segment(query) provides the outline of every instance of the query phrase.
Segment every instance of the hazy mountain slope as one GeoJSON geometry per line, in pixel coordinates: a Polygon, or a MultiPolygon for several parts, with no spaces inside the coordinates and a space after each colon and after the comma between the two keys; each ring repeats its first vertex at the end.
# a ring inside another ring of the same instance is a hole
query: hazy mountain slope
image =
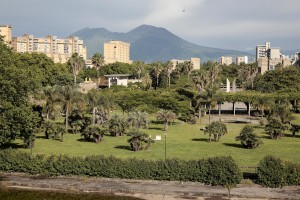
{"type": "Polygon", "coordinates": [[[95,52],[103,53],[103,45],[105,41],[118,40],[131,43],[131,60],[141,60],[149,62],[156,61],[166,61],[174,58],[177,59],[189,59],[192,57],[199,57],[201,61],[214,60],[218,60],[222,56],[245,56],[245,55],[253,57],[253,55],[244,52],[206,47],[197,45],[184,40],[165,29],[147,25],[142,25],[126,33],[121,33],[111,32],[103,28],[93,28],[95,29],[85,28],[80,30],[71,35],[77,36],[84,40],[84,42],[88,49],[88,56],[92,56],[95,52]]]}

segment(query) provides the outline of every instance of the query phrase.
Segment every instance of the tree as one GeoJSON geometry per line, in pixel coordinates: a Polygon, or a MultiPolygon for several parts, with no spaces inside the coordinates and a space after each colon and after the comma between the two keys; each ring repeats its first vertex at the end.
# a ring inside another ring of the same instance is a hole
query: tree
{"type": "Polygon", "coordinates": [[[88,106],[89,105],[92,109],[92,115],[93,113],[92,120],[92,125],[95,125],[96,116],[97,108],[98,104],[99,106],[99,100],[100,96],[98,91],[96,90],[98,89],[93,89],[91,90],[87,93],[88,106]]]}
{"type": "Polygon", "coordinates": [[[167,110],[160,110],[157,114],[157,120],[160,120],[164,122],[164,129],[162,130],[167,131],[169,124],[176,119],[176,114],[171,111],[167,110]]]}
{"type": "Polygon", "coordinates": [[[202,70],[196,70],[192,72],[191,77],[192,75],[192,80],[196,87],[198,92],[198,94],[202,93],[204,90],[208,85],[209,80],[208,80],[207,76],[206,71],[202,70]]]}
{"type": "Polygon", "coordinates": [[[109,131],[112,136],[122,136],[124,135],[127,128],[128,128],[128,124],[126,120],[122,117],[117,114],[116,114],[112,116],[108,123],[109,131]]]}
{"type": "Polygon", "coordinates": [[[72,71],[74,78],[74,82],[76,85],[77,81],[77,77],[80,70],[85,66],[85,62],[83,58],[77,53],[73,53],[71,57],[68,61],[67,63],[70,67],[72,71]]]}
{"type": "Polygon", "coordinates": [[[155,65],[154,63],[153,69],[156,79],[156,86],[155,88],[156,90],[159,84],[159,75],[160,75],[162,71],[162,67],[161,63],[156,63],[155,65]]]}
{"type": "Polygon", "coordinates": [[[154,143],[154,140],[151,139],[148,134],[143,133],[138,131],[133,131],[128,134],[132,137],[129,139],[128,140],[128,144],[129,142],[132,150],[133,151],[138,151],[142,150],[147,149],[151,146],[151,143],[154,143]],[[146,146],[143,145],[146,144],[146,146]]]}
{"type": "Polygon", "coordinates": [[[57,91],[55,87],[48,86],[43,89],[43,98],[45,101],[45,107],[46,117],[46,121],[49,121],[49,116],[53,113],[54,109],[54,106],[57,101],[58,103],[57,95],[57,91]]]}
{"type": "Polygon", "coordinates": [[[277,139],[281,138],[284,134],[284,131],[288,129],[287,125],[284,125],[279,118],[272,118],[268,120],[268,123],[265,128],[265,131],[270,135],[271,139],[277,139]]]}
{"type": "Polygon", "coordinates": [[[188,77],[188,81],[190,79],[190,75],[193,70],[194,67],[192,62],[190,61],[185,61],[184,64],[184,68],[187,73],[188,77]]]}
{"type": "Polygon", "coordinates": [[[152,84],[152,80],[149,74],[146,74],[142,79],[142,83],[145,89],[145,90],[149,90],[150,89],[152,84]]]}
{"type": "Polygon", "coordinates": [[[134,127],[139,131],[142,126],[147,127],[148,127],[149,122],[148,118],[148,114],[146,112],[142,112],[137,110],[133,112],[129,115],[128,121],[129,125],[133,126],[134,127]]]}
{"type": "Polygon", "coordinates": [[[100,126],[90,125],[92,126],[88,126],[83,132],[82,135],[84,138],[84,140],[89,141],[93,140],[96,143],[98,143],[102,141],[104,136],[104,135],[108,133],[108,129],[104,126],[100,126]],[[90,138],[92,137],[93,139],[90,138]]]}
{"type": "Polygon", "coordinates": [[[59,141],[63,142],[63,136],[65,132],[65,130],[63,124],[58,123],[54,123],[49,121],[44,124],[45,128],[45,135],[46,139],[50,139],[52,137],[57,140],[61,140],[59,141]]]}
{"type": "Polygon", "coordinates": [[[281,101],[274,103],[276,104],[271,105],[271,111],[268,116],[268,118],[279,118],[283,124],[290,124],[291,120],[294,118],[291,111],[292,110],[292,106],[290,102],[286,100],[282,101],[281,101]]]}
{"type": "Polygon", "coordinates": [[[42,80],[39,78],[40,72],[37,70],[29,70],[28,64],[20,60],[21,54],[14,53],[3,41],[2,37],[0,37],[0,111],[0,145],[10,142],[16,139],[24,139],[32,138],[34,130],[38,127],[39,118],[37,113],[33,111],[32,104],[29,99],[29,96],[32,96],[38,92],[42,84],[42,80]]]}
{"type": "Polygon", "coordinates": [[[164,69],[167,75],[168,81],[168,87],[170,87],[171,81],[171,74],[173,70],[173,63],[169,61],[165,64],[165,65],[164,69]]]}
{"type": "Polygon", "coordinates": [[[238,135],[236,138],[237,141],[241,141],[242,146],[246,148],[253,149],[257,147],[263,143],[261,140],[261,138],[257,136],[254,132],[254,130],[253,126],[247,125],[241,130],[239,137],[238,135]]]}
{"type": "Polygon", "coordinates": [[[225,124],[221,122],[217,121],[210,123],[209,125],[205,127],[204,133],[207,134],[209,134],[209,142],[211,142],[211,136],[213,135],[215,143],[216,142],[218,142],[220,140],[221,136],[225,135],[227,132],[227,128],[225,124]]]}
{"type": "Polygon", "coordinates": [[[243,83],[244,88],[247,88],[247,83],[250,82],[251,88],[253,91],[254,87],[254,81],[256,74],[257,76],[258,69],[258,65],[257,67],[256,63],[253,63],[249,64],[241,64],[238,72],[239,76],[239,78],[243,83]]]}
{"type": "Polygon", "coordinates": [[[92,60],[91,58],[93,66],[96,68],[97,74],[97,78],[99,78],[99,70],[104,64],[104,59],[103,55],[99,53],[95,53],[92,57],[92,60]]]}
{"type": "Polygon", "coordinates": [[[65,116],[65,128],[66,132],[67,132],[69,124],[68,123],[68,119],[70,112],[71,112],[73,103],[76,101],[77,97],[79,92],[78,92],[76,87],[68,85],[69,86],[62,86],[57,88],[58,90],[59,100],[63,105],[65,116]]]}

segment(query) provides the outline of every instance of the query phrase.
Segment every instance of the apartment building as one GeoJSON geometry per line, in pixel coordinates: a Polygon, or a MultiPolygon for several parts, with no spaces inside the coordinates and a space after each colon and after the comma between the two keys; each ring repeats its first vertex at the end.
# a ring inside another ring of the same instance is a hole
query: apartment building
{"type": "Polygon", "coordinates": [[[288,66],[292,64],[291,60],[286,56],[282,55],[280,52],[280,48],[275,48],[273,47],[271,48],[270,42],[266,42],[265,45],[257,45],[256,48],[256,59],[259,70],[259,73],[264,74],[266,71],[275,69],[276,65],[280,64],[284,67],[288,66]]]}
{"type": "Polygon", "coordinates": [[[130,44],[125,42],[120,41],[116,41],[112,40],[113,41],[105,42],[104,45],[104,63],[107,64],[118,62],[127,63],[132,63],[132,61],[130,59],[130,44]]]}
{"type": "Polygon", "coordinates": [[[263,45],[257,45],[256,48],[256,60],[257,62],[259,58],[262,58],[267,57],[268,50],[270,49],[270,42],[267,42],[263,45]]]}
{"type": "Polygon", "coordinates": [[[175,69],[177,64],[183,63],[186,62],[191,62],[193,65],[193,70],[199,70],[200,68],[200,58],[192,58],[189,60],[187,60],[173,59],[169,61],[172,62],[173,66],[173,69],[175,69]]]}
{"type": "Polygon", "coordinates": [[[239,65],[242,63],[248,64],[248,56],[245,56],[241,57],[237,57],[236,60],[236,64],[239,65]]]}
{"type": "Polygon", "coordinates": [[[46,54],[49,57],[56,63],[63,63],[67,62],[70,57],[71,57],[73,53],[78,53],[85,61],[87,58],[87,52],[86,48],[83,43],[83,40],[81,40],[77,37],[70,36],[64,39],[60,39],[55,36],[48,36],[41,38],[37,38],[32,35],[26,34],[20,37],[12,37],[12,47],[18,52],[23,53],[27,52],[31,53],[33,52],[46,54]]]}
{"type": "Polygon", "coordinates": [[[0,35],[3,36],[4,36],[4,42],[10,45],[12,40],[12,26],[8,25],[0,25],[0,35]]]}
{"type": "Polygon", "coordinates": [[[231,57],[222,56],[220,59],[220,64],[223,65],[229,65],[233,63],[233,58],[231,57]]]}

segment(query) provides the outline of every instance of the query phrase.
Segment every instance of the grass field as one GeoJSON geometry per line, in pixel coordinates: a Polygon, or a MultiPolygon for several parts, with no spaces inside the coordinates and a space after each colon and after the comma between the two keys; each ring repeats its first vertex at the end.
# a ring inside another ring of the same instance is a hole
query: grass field
{"type": "MultiPolygon", "coordinates": [[[[206,124],[199,123],[191,125],[177,121],[173,125],[169,127],[166,137],[167,151],[167,158],[178,158],[186,160],[193,159],[197,159],[215,156],[232,156],[240,167],[247,167],[256,166],[261,159],[267,155],[273,155],[283,159],[292,161],[296,163],[300,163],[300,136],[293,138],[288,130],[286,136],[278,140],[269,139],[269,136],[264,133],[264,127],[256,126],[255,132],[262,137],[263,145],[256,149],[245,149],[241,147],[240,142],[234,140],[239,133],[241,129],[245,124],[241,124],[227,123],[228,134],[222,137],[219,143],[211,142],[210,144],[207,140],[209,137],[199,130],[206,124]]],[[[143,131],[150,134],[154,139],[156,135],[161,135],[162,140],[152,144],[151,148],[145,151],[135,152],[131,151],[126,139],[130,138],[126,136],[120,137],[115,137],[105,136],[103,141],[99,144],[88,142],[84,142],[80,140],[80,134],[65,134],[63,143],[52,139],[49,140],[45,139],[43,134],[38,135],[33,150],[33,154],[42,154],[51,155],[66,154],[71,156],[102,155],[110,156],[112,155],[119,158],[126,158],[133,157],[141,159],[151,159],[153,160],[165,158],[165,133],[162,129],[164,124],[152,123],[149,129],[144,129],[143,131]]],[[[296,121],[300,123],[300,115],[297,115],[296,121]]],[[[29,148],[20,150],[30,152],[29,148]]]]}

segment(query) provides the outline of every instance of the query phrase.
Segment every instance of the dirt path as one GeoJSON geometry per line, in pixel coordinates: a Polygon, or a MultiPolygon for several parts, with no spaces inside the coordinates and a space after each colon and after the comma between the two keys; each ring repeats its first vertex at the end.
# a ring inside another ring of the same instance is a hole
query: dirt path
{"type": "MultiPolygon", "coordinates": [[[[133,196],[148,200],[155,200],[162,199],[166,200],[181,199],[209,199],[213,200],[222,199],[227,199],[228,191],[222,187],[218,187],[206,186],[200,183],[161,181],[148,181],[132,180],[82,177],[57,177],[53,178],[37,176],[30,176],[19,174],[2,174],[0,177],[0,187],[17,188],[35,190],[71,192],[96,193],[106,193],[124,196],[133,196]]],[[[290,187],[286,187],[279,189],[263,188],[257,185],[252,184],[250,185],[239,185],[231,191],[232,197],[231,199],[300,199],[300,186],[290,187]]]]}

